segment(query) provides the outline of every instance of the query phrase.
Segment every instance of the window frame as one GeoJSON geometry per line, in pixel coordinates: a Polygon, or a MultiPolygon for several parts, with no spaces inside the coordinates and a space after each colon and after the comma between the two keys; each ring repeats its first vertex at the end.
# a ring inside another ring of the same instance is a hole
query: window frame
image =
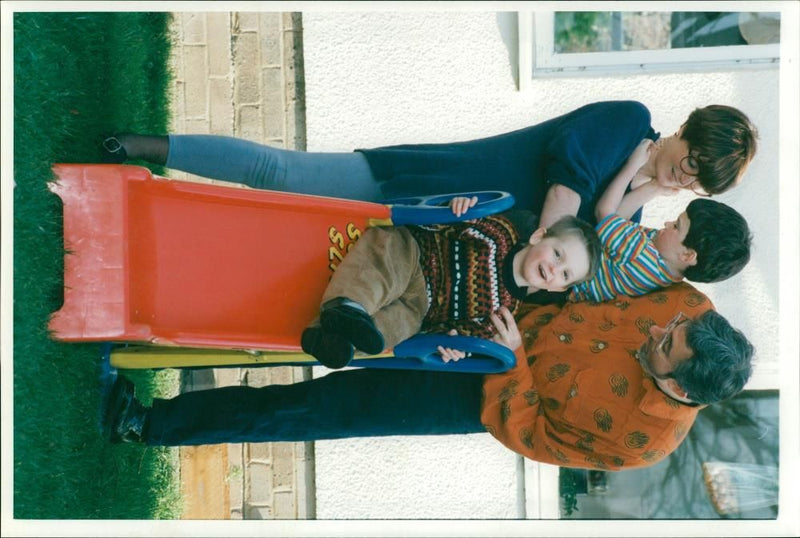
{"type": "Polygon", "coordinates": [[[554,52],[554,11],[522,11],[518,13],[520,89],[529,84],[531,78],[546,77],[625,75],[661,72],[685,72],[738,69],[742,68],[751,69],[778,67],[780,58],[780,44],[735,45],[712,47],[696,47],[640,51],[620,51],[558,54],[554,52]]]}

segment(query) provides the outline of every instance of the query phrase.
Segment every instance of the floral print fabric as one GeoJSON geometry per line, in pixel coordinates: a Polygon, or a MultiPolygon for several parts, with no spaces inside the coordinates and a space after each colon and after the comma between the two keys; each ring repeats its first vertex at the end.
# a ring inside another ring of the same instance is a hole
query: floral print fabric
{"type": "Polygon", "coordinates": [[[680,403],[659,390],[651,378],[644,373],[636,357],[636,351],[647,340],[651,324],[663,326],[680,311],[693,319],[713,307],[709,299],[689,284],[681,283],[640,297],[621,297],[602,303],[568,303],[561,309],[553,305],[534,307],[517,317],[524,346],[516,351],[517,365],[508,372],[486,376],[481,420],[489,432],[509,448],[531,459],[562,466],[609,470],[629,469],[655,464],[676,449],[686,436],[700,408],[680,403]]]}

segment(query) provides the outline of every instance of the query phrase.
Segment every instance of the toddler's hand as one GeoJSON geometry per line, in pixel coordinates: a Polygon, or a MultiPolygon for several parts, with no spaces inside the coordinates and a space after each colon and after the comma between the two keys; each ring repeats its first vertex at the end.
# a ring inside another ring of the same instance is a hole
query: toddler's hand
{"type": "Polygon", "coordinates": [[[455,350],[451,348],[445,348],[441,346],[437,346],[437,349],[442,358],[444,362],[457,361],[465,357],[466,357],[466,352],[459,350],[455,350]]]}
{"type": "MultiPolygon", "coordinates": [[[[445,348],[442,346],[437,346],[437,349],[441,356],[444,362],[457,361],[462,358],[466,357],[466,353],[460,350],[455,350],[451,348],[445,348]]],[[[457,329],[452,329],[446,333],[450,336],[457,336],[457,329]]]]}
{"type": "Polygon", "coordinates": [[[678,194],[682,189],[677,187],[665,186],[661,185],[655,178],[650,179],[650,183],[655,190],[657,195],[666,196],[672,196],[678,194]]]}
{"type": "Polygon", "coordinates": [[[477,195],[470,198],[458,196],[453,198],[450,202],[450,206],[454,214],[459,217],[467,212],[469,208],[475,206],[478,201],[477,195]]]}
{"type": "Polygon", "coordinates": [[[628,158],[627,162],[632,165],[638,170],[647,163],[651,153],[655,147],[655,143],[649,139],[643,139],[628,158]]]}

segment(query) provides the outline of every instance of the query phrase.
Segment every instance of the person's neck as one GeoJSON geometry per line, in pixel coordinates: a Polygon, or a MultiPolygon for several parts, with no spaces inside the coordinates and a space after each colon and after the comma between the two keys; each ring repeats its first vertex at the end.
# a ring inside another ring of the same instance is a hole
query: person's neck
{"type": "Polygon", "coordinates": [[[684,272],[687,266],[684,264],[670,260],[659,253],[664,263],[672,276],[681,278],[681,279],[685,278],[684,276],[684,272]]]}
{"type": "Polygon", "coordinates": [[[632,181],[631,186],[632,189],[637,187],[648,180],[655,177],[656,173],[655,163],[657,156],[663,145],[664,138],[659,138],[659,140],[655,142],[656,146],[654,151],[651,152],[647,162],[641,167],[632,181]]]}

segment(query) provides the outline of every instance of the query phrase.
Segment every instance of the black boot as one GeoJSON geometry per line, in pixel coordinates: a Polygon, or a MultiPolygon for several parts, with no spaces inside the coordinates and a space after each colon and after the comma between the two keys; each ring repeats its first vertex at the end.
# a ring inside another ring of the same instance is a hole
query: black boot
{"type": "Polygon", "coordinates": [[[320,323],[325,331],[339,335],[352,344],[358,349],[369,354],[377,354],[384,350],[384,339],[382,334],[375,325],[373,319],[361,305],[344,297],[338,297],[325,302],[322,306],[320,316],[320,323]]]}
{"type": "Polygon", "coordinates": [[[101,146],[102,158],[102,162],[108,164],[120,164],[124,162],[129,158],[126,150],[121,141],[114,135],[103,140],[101,146]]]}
{"type": "Polygon", "coordinates": [[[301,346],[304,352],[314,357],[323,365],[332,369],[339,369],[348,365],[354,356],[354,347],[347,341],[336,333],[330,333],[318,326],[311,326],[303,331],[301,339],[301,346]]]}
{"type": "Polygon", "coordinates": [[[102,143],[101,149],[103,162],[111,164],[120,164],[127,160],[141,159],[155,164],[166,165],[169,148],[169,140],[167,136],[147,135],[141,135],[126,133],[122,133],[106,138],[102,143]]]}
{"type": "Polygon", "coordinates": [[[135,397],[135,388],[132,382],[126,378],[118,376],[111,389],[103,420],[103,434],[112,443],[130,442],[139,443],[143,442],[143,438],[148,418],[148,408],[144,407],[135,397]]]}

